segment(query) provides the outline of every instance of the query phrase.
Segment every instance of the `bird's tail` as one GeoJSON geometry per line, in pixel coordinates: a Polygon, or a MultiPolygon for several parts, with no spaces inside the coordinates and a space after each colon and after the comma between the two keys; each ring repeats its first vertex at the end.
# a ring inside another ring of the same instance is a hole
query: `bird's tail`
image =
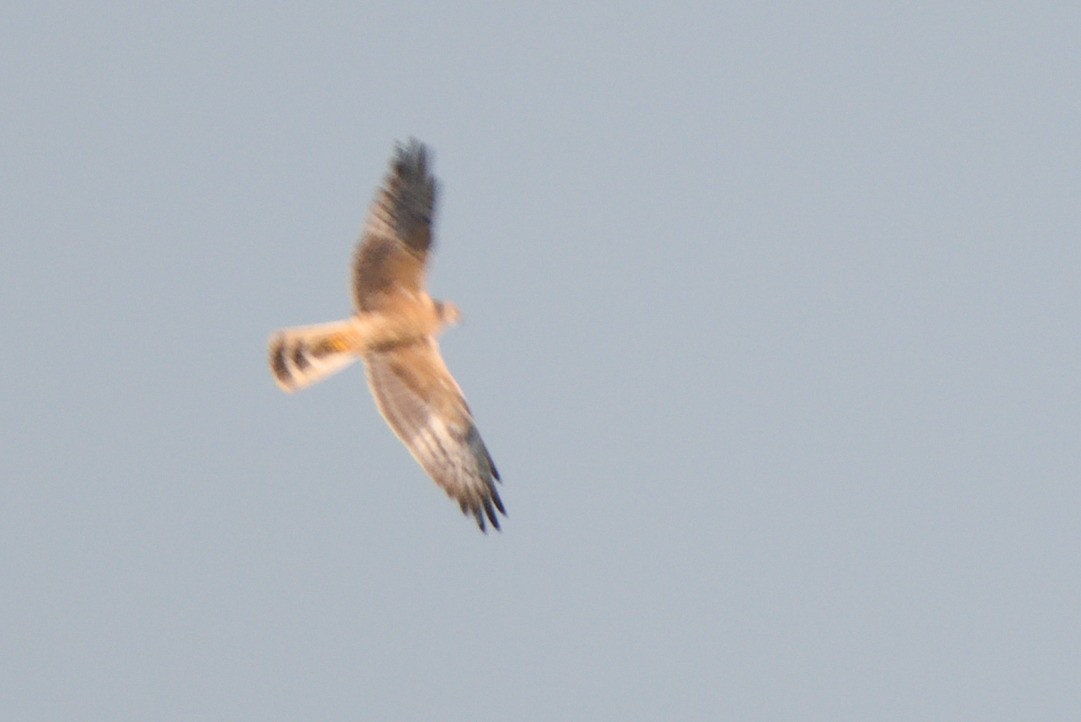
{"type": "Polygon", "coordinates": [[[357,350],[359,346],[356,328],[351,319],[323,324],[283,329],[275,333],[270,339],[268,360],[271,372],[277,384],[283,391],[292,392],[309,386],[341,370],[358,359],[357,350]]]}

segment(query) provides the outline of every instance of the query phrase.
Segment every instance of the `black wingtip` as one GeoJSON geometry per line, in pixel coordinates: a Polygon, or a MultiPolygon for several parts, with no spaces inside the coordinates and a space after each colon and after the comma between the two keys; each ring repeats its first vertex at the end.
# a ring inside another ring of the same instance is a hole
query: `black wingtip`
{"type": "Polygon", "coordinates": [[[491,490],[492,495],[491,500],[494,504],[497,509],[505,516],[507,515],[505,508],[497,491],[493,487],[491,490]]]}
{"type": "Polygon", "coordinates": [[[505,506],[493,488],[491,496],[482,498],[479,502],[471,502],[461,501],[460,505],[463,512],[467,515],[472,515],[482,533],[488,534],[488,522],[497,531],[502,531],[499,519],[499,514],[507,516],[505,506]]]}
{"type": "Polygon", "coordinates": [[[489,452],[485,447],[484,451],[487,463],[493,477],[497,481],[501,482],[501,478],[499,473],[489,452]]]}
{"type": "Polygon", "coordinates": [[[488,531],[486,526],[484,514],[481,512],[481,508],[477,507],[472,512],[474,517],[481,532],[487,535],[488,531]]]}
{"type": "Polygon", "coordinates": [[[497,515],[496,514],[491,499],[485,499],[483,505],[485,514],[495,529],[501,531],[497,515]]]}
{"type": "Polygon", "coordinates": [[[396,143],[395,152],[395,171],[403,175],[415,175],[419,177],[427,176],[428,159],[429,151],[426,145],[414,137],[410,137],[405,143],[400,142],[396,143]]]}

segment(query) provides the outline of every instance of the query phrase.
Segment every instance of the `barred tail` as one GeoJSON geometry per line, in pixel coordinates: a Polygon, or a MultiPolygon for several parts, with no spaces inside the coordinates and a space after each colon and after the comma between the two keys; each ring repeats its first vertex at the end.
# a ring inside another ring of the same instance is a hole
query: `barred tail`
{"type": "Polygon", "coordinates": [[[356,329],[351,320],[284,329],[275,333],[269,341],[269,366],[276,383],[283,391],[292,392],[309,386],[341,370],[359,358],[355,350],[359,347],[356,329]]]}

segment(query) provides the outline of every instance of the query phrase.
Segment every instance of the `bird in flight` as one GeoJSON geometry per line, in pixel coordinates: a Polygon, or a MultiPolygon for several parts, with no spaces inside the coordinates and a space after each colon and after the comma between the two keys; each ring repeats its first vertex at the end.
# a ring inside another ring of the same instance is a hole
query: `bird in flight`
{"type": "Polygon", "coordinates": [[[298,391],[339,371],[359,359],[364,363],[369,386],[382,417],[428,475],[486,532],[486,520],[499,530],[498,513],[507,514],[494,484],[500,477],[461,390],[444,363],[434,336],[444,327],[458,322],[459,310],[450,302],[431,299],[424,287],[425,265],[433,244],[432,221],[437,185],[429,170],[428,150],[422,143],[397,144],[384,184],[376,193],[353,262],[352,279],[355,313],[347,320],[279,330],[269,340],[269,366],[277,385],[286,392],[298,391]]]}

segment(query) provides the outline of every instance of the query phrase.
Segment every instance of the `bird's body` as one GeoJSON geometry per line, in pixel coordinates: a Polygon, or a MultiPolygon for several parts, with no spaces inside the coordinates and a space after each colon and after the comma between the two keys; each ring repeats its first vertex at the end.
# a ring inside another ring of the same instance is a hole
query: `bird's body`
{"type": "Polygon", "coordinates": [[[485,530],[486,519],[499,529],[497,511],[506,514],[494,484],[500,477],[473,421],[473,417],[461,391],[444,364],[435,337],[442,328],[459,320],[455,305],[432,299],[424,290],[424,271],[431,244],[436,181],[428,172],[426,148],[415,141],[398,147],[383,187],[377,193],[354,260],[353,277],[354,315],[347,320],[281,330],[270,339],[269,364],[278,386],[291,393],[328,377],[359,359],[364,362],[371,391],[385,420],[426,472],[485,530]]]}

